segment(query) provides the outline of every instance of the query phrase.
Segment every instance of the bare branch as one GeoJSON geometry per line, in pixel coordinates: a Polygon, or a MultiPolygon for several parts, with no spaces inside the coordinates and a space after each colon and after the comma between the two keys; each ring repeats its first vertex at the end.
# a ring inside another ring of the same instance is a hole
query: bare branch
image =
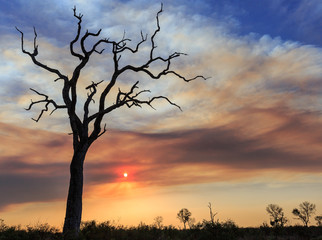
{"type": "Polygon", "coordinates": [[[88,57],[94,52],[101,54],[102,54],[104,50],[103,48],[100,52],[96,49],[99,44],[103,42],[106,43],[114,43],[112,42],[111,42],[107,39],[103,39],[99,40],[96,44],[95,43],[90,51],[88,51],[86,50],[85,45],[85,41],[89,36],[93,36],[95,37],[100,35],[102,29],[101,29],[96,33],[92,33],[87,30],[85,34],[83,36],[80,41],[80,45],[84,56],[74,51],[74,44],[79,40],[81,31],[81,27],[82,19],[83,15],[81,14],[77,15],[76,12],[76,7],[73,8],[74,13],[74,17],[78,19],[78,28],[77,33],[74,39],[70,43],[70,51],[72,55],[77,57],[81,60],[82,60],[86,57],[88,57]]]}
{"type": "Polygon", "coordinates": [[[38,46],[36,42],[37,37],[37,33],[35,27],[33,27],[34,31],[34,54],[37,55],[38,53],[38,46]]]}
{"type": "Polygon", "coordinates": [[[130,41],[130,39],[124,39],[120,42],[119,43],[123,42],[123,45],[122,46],[116,45],[118,46],[117,51],[117,53],[120,53],[126,50],[128,50],[132,52],[133,53],[134,53],[138,52],[139,48],[140,45],[147,40],[147,33],[145,37],[144,38],[143,34],[141,30],[141,41],[137,44],[135,49],[133,49],[129,47],[127,47],[124,41],[126,41],[124,40],[130,41]]]}
{"type": "Polygon", "coordinates": [[[32,118],[32,120],[36,121],[37,122],[39,121],[45,111],[48,111],[48,107],[50,103],[51,104],[55,107],[54,108],[50,114],[50,115],[56,110],[59,108],[67,108],[67,106],[65,105],[58,105],[54,100],[50,99],[49,99],[48,95],[44,94],[41,93],[31,88],[30,89],[30,90],[36,93],[41,96],[45,97],[45,99],[33,102],[32,99],[28,108],[25,109],[29,111],[33,106],[33,105],[41,103],[45,103],[45,105],[43,109],[41,110],[40,114],[39,114],[37,119],[32,118]]]}
{"type": "Polygon", "coordinates": [[[93,83],[84,89],[90,89],[91,93],[93,91],[91,89],[93,88],[95,91],[97,86],[98,85],[104,81],[105,80],[101,80],[101,81],[97,83],[91,82],[93,83]]]}
{"type": "Polygon", "coordinates": [[[85,100],[84,109],[84,121],[85,123],[88,118],[89,109],[89,105],[92,100],[95,103],[93,99],[93,96],[96,94],[97,90],[97,86],[105,80],[103,80],[97,83],[91,82],[93,83],[84,89],[86,89],[90,90],[90,94],[89,92],[86,102],[85,100]]]}
{"type": "Polygon", "coordinates": [[[126,100],[126,104],[130,109],[133,106],[143,107],[140,105],[146,104],[150,106],[151,108],[155,110],[156,109],[152,106],[152,102],[157,99],[164,99],[170,104],[180,109],[180,111],[182,111],[181,107],[178,105],[174,103],[166,97],[164,96],[156,96],[148,100],[141,100],[133,98],[130,98],[127,102],[126,100]]]}
{"type": "Polygon", "coordinates": [[[30,52],[25,50],[24,47],[24,36],[23,32],[16,27],[16,29],[21,35],[21,48],[23,53],[29,55],[32,60],[34,63],[36,65],[52,73],[55,73],[60,78],[66,80],[64,81],[68,81],[68,77],[62,74],[61,74],[59,70],[49,67],[46,65],[40,62],[36,59],[36,57],[38,54],[37,35],[35,27],[34,30],[34,36],[35,34],[34,41],[34,48],[33,53],[30,52]]]}
{"type": "Polygon", "coordinates": [[[179,74],[174,71],[167,71],[166,74],[173,74],[187,82],[189,82],[197,79],[200,78],[204,80],[210,79],[212,77],[205,77],[201,75],[196,76],[192,78],[188,79],[179,74]]]}
{"type": "Polygon", "coordinates": [[[112,41],[111,41],[107,38],[103,39],[101,39],[94,44],[92,48],[88,53],[89,57],[93,52],[99,53],[97,54],[102,54],[105,49],[103,49],[100,51],[96,50],[96,49],[98,46],[99,45],[102,43],[113,44],[113,45],[117,44],[116,42],[112,41]]]}
{"type": "MultiPolygon", "coordinates": [[[[29,52],[24,49],[24,33],[16,27],[15,27],[18,32],[20,32],[21,36],[21,48],[23,53],[30,55],[37,55],[38,53],[36,48],[34,46],[34,52],[32,53],[29,52]]],[[[34,43],[36,40],[36,34],[35,36],[34,43]]]]}
{"type": "Polygon", "coordinates": [[[211,223],[214,224],[215,222],[214,223],[214,218],[218,213],[217,212],[215,213],[212,212],[212,207],[210,201],[208,205],[208,206],[210,213],[211,223]]]}
{"type": "Polygon", "coordinates": [[[150,53],[150,59],[153,59],[153,53],[154,49],[158,46],[155,46],[155,44],[154,39],[157,34],[160,31],[161,27],[160,29],[159,18],[159,14],[161,14],[163,10],[163,3],[161,3],[161,8],[157,14],[156,16],[157,24],[157,28],[154,33],[151,37],[151,41],[152,45],[150,53]]]}
{"type": "Polygon", "coordinates": [[[126,101],[126,100],[133,92],[137,87],[138,89],[138,86],[137,86],[139,82],[138,80],[131,88],[129,92],[127,93],[120,92],[122,91],[119,88],[119,92],[117,98],[117,103],[121,104],[121,103],[126,101]],[[121,101],[120,98],[122,96],[124,95],[123,99],[121,101]]]}
{"type": "Polygon", "coordinates": [[[102,51],[97,51],[95,48],[94,51],[95,52],[99,54],[102,54],[105,49],[100,50],[102,51]]]}
{"type": "Polygon", "coordinates": [[[81,61],[84,57],[83,56],[75,52],[74,51],[74,45],[78,40],[80,36],[81,28],[81,24],[83,15],[79,14],[77,17],[76,12],[76,7],[75,5],[73,9],[74,15],[74,17],[78,19],[78,28],[77,33],[74,39],[70,43],[70,51],[73,56],[78,57],[81,61]]]}
{"type": "Polygon", "coordinates": [[[150,90],[144,90],[140,91],[134,95],[132,96],[134,89],[138,88],[137,86],[139,82],[138,80],[132,87],[129,93],[121,93],[125,96],[124,97],[120,102],[119,104],[123,105],[126,104],[130,109],[133,105],[134,106],[142,107],[143,103],[149,105],[152,109],[156,109],[152,106],[152,102],[157,99],[164,99],[169,103],[174,106],[175,106],[181,110],[182,111],[181,107],[169,100],[167,97],[163,96],[155,96],[149,100],[141,100],[137,98],[140,94],[147,92],[150,92],[150,90]]]}
{"type": "Polygon", "coordinates": [[[167,101],[170,104],[178,108],[182,111],[181,107],[173,102],[168,98],[164,96],[155,96],[148,100],[142,100],[137,98],[143,93],[150,92],[150,90],[143,90],[136,93],[134,93],[134,90],[138,88],[138,85],[139,81],[137,81],[131,88],[129,92],[122,92],[119,88],[119,91],[116,98],[116,103],[88,117],[88,122],[89,122],[99,117],[101,117],[110,112],[125,105],[129,108],[134,107],[132,106],[142,107],[142,105],[147,105],[151,107],[153,109],[155,109],[152,105],[153,102],[158,99],[163,99],[167,101]]]}
{"type": "Polygon", "coordinates": [[[55,79],[54,82],[57,82],[59,80],[65,80],[63,78],[59,77],[55,79]]]}
{"type": "Polygon", "coordinates": [[[135,67],[131,65],[128,65],[124,67],[120,70],[120,73],[124,72],[128,70],[131,70],[135,72],[144,72],[148,75],[153,79],[159,79],[163,76],[167,75],[168,74],[173,74],[187,82],[189,82],[198,78],[201,78],[205,80],[209,79],[209,77],[205,77],[201,75],[196,76],[192,78],[188,78],[184,77],[176,72],[172,70],[169,70],[171,65],[171,60],[175,58],[179,57],[182,55],[186,55],[188,54],[178,52],[174,52],[174,53],[168,56],[168,58],[158,57],[151,59],[146,63],[143,65],[139,67],[135,67]],[[157,61],[161,61],[167,63],[166,67],[156,75],[152,73],[149,69],[150,64],[157,61]]]}
{"type": "Polygon", "coordinates": [[[90,36],[95,36],[93,37],[99,36],[100,33],[102,29],[101,29],[96,33],[92,33],[87,30],[83,37],[81,39],[80,43],[82,51],[83,52],[85,56],[89,56],[94,50],[95,52],[95,48],[94,47],[91,51],[87,52],[89,51],[86,51],[85,46],[85,40],[90,36]]]}
{"type": "MultiPolygon", "coordinates": [[[[187,55],[187,54],[179,52],[175,52],[167,57],[168,58],[164,58],[160,56],[156,57],[153,57],[153,53],[155,48],[157,47],[155,44],[155,38],[157,34],[160,30],[159,15],[162,13],[163,9],[163,5],[161,2],[161,8],[157,14],[156,16],[157,26],[157,27],[154,33],[151,37],[151,44],[152,44],[150,52],[150,58],[146,63],[139,67],[135,67],[131,65],[128,65],[124,67],[120,70],[120,73],[124,72],[127,70],[131,70],[137,72],[145,72],[150,77],[154,79],[158,79],[168,74],[173,74],[187,82],[200,78],[205,80],[209,79],[201,75],[196,76],[192,78],[187,78],[170,69],[171,61],[173,59],[181,56],[182,55],[187,55]],[[157,61],[161,61],[167,63],[166,67],[161,71],[157,74],[153,74],[149,69],[150,64],[155,62],[157,61]]],[[[117,52],[120,52],[126,49],[127,49],[133,52],[134,53],[138,51],[138,49],[139,45],[145,41],[147,37],[145,38],[144,39],[143,35],[141,30],[141,35],[142,39],[134,50],[130,48],[126,47],[125,47],[117,52]]]]}

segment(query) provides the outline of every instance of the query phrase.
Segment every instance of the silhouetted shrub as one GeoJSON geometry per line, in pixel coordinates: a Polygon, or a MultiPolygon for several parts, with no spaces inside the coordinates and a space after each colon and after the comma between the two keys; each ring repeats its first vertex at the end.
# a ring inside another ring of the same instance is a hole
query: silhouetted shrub
{"type": "MultiPolygon", "coordinates": [[[[128,227],[120,225],[115,225],[108,221],[100,223],[93,221],[89,221],[81,223],[81,232],[78,240],[214,240],[271,240],[275,239],[280,240],[322,240],[322,227],[314,226],[309,227],[299,226],[290,226],[282,228],[269,227],[266,223],[257,228],[240,228],[231,220],[227,220],[223,222],[213,222],[205,220],[201,223],[194,224],[191,229],[179,229],[171,225],[160,229],[154,225],[148,225],[142,222],[137,226],[128,227]],[[276,229],[281,231],[276,235],[276,229]]],[[[18,226],[6,226],[3,221],[0,221],[0,240],[63,240],[62,233],[56,228],[51,227],[47,224],[37,224],[33,226],[27,226],[25,230],[18,226]]]]}
{"type": "Polygon", "coordinates": [[[37,224],[34,226],[27,226],[26,229],[23,229],[19,226],[11,226],[9,227],[5,225],[2,220],[0,224],[0,240],[54,240],[63,240],[62,235],[59,231],[59,230],[53,227],[50,227],[49,224],[37,224]]]}
{"type": "Polygon", "coordinates": [[[93,221],[82,222],[81,225],[81,238],[85,239],[98,240],[112,239],[113,235],[113,232],[115,232],[116,228],[115,226],[111,225],[109,221],[104,222],[97,224],[96,221],[93,220],[93,221]]]}

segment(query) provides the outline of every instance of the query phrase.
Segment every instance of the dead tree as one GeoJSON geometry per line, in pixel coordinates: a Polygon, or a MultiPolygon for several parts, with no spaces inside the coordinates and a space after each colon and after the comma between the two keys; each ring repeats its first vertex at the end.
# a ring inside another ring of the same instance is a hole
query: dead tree
{"type": "Polygon", "coordinates": [[[32,101],[26,110],[31,110],[34,105],[42,104],[43,107],[37,118],[33,118],[37,123],[41,118],[49,109],[49,107],[53,107],[51,114],[58,109],[66,109],[69,119],[73,140],[73,156],[70,165],[70,179],[65,220],[63,230],[65,238],[70,235],[74,237],[77,236],[80,228],[82,209],[83,177],[83,166],[86,154],[91,144],[106,132],[106,124],[102,123],[104,116],[121,107],[125,106],[129,108],[147,105],[153,109],[152,103],[156,100],[164,100],[181,110],[180,106],[171,101],[167,96],[155,96],[149,99],[141,98],[146,93],[151,91],[145,90],[138,91],[139,85],[139,81],[137,81],[126,91],[119,89],[113,104],[107,104],[107,96],[111,96],[111,91],[115,86],[121,75],[126,72],[141,73],[145,73],[149,77],[153,79],[159,79],[167,75],[174,75],[185,82],[189,82],[196,79],[207,79],[201,75],[188,79],[170,68],[172,60],[186,54],[179,52],[175,52],[166,57],[159,56],[155,56],[156,43],[155,38],[160,31],[159,16],[163,10],[161,4],[161,8],[156,15],[156,29],[148,40],[148,35],[144,35],[141,30],[141,39],[134,48],[127,45],[132,40],[124,36],[120,41],[114,41],[107,38],[99,38],[102,29],[94,33],[87,31],[82,34],[82,25],[83,15],[76,12],[76,7],[73,8],[74,17],[78,20],[76,37],[69,44],[70,54],[77,59],[78,62],[70,78],[59,70],[46,65],[37,59],[38,52],[37,37],[36,29],[34,27],[33,52],[25,50],[24,45],[24,33],[16,27],[17,31],[21,33],[21,46],[22,52],[30,57],[33,63],[42,69],[54,74],[56,77],[55,82],[59,80],[64,82],[61,90],[62,98],[64,104],[58,104],[46,94],[41,93],[34,89],[30,89],[35,93],[43,97],[43,100],[32,101]],[[104,50],[103,45],[111,46],[112,60],[114,66],[114,70],[109,79],[97,82],[92,81],[90,85],[85,88],[89,91],[83,105],[83,114],[81,117],[76,111],[78,96],[77,88],[81,73],[91,58],[95,54],[103,54],[104,50]],[[144,64],[137,66],[131,65],[127,65],[120,67],[119,62],[123,53],[128,52],[134,54],[138,52],[142,44],[149,44],[150,48],[148,57],[144,64]],[[99,97],[98,106],[98,110],[94,113],[90,115],[90,105],[94,103],[94,97],[97,92],[98,87],[102,87],[102,92],[99,97]],[[164,66],[162,70],[157,73],[153,73],[149,66],[156,63],[164,66]],[[90,38],[98,38],[90,47],[85,42],[90,38]],[[80,50],[76,51],[76,44],[79,44],[80,50]]]}
{"type": "Polygon", "coordinates": [[[208,205],[208,206],[210,213],[210,217],[212,226],[216,225],[215,224],[214,218],[218,213],[217,212],[215,213],[212,212],[212,207],[210,201],[208,205]]]}

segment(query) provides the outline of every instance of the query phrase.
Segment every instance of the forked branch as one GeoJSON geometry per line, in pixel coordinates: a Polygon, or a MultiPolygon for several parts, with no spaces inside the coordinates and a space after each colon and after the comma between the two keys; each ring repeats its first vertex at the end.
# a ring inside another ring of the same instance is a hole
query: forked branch
{"type": "Polygon", "coordinates": [[[81,26],[83,14],[76,14],[76,7],[74,7],[73,10],[74,14],[74,17],[78,19],[78,24],[77,33],[75,37],[70,43],[70,51],[73,56],[78,57],[81,61],[85,59],[83,58],[89,58],[90,55],[94,52],[95,52],[101,55],[104,50],[103,48],[101,51],[96,50],[96,47],[102,42],[109,42],[105,40],[107,39],[102,39],[95,44],[93,46],[91,50],[89,51],[87,51],[85,47],[85,43],[86,39],[90,36],[96,37],[100,35],[102,29],[99,30],[95,33],[90,32],[87,30],[85,34],[81,37],[80,41],[80,45],[83,55],[75,52],[74,50],[74,46],[80,38],[82,26],[81,26]]]}
{"type": "Polygon", "coordinates": [[[32,53],[24,49],[24,36],[23,32],[16,27],[16,29],[21,35],[21,48],[23,53],[29,55],[32,60],[34,63],[36,65],[52,73],[55,73],[60,79],[64,79],[66,83],[68,80],[67,76],[61,74],[59,70],[49,67],[46,65],[40,62],[36,59],[36,57],[38,54],[37,35],[37,33],[35,27],[34,28],[34,40],[33,42],[34,48],[32,53]]]}
{"type": "Polygon", "coordinates": [[[145,104],[150,106],[152,109],[156,109],[152,106],[152,102],[157,99],[164,99],[170,104],[177,107],[178,108],[182,111],[181,107],[178,105],[169,100],[167,97],[163,96],[155,96],[148,100],[144,100],[138,99],[139,95],[141,95],[143,93],[149,92],[150,94],[150,90],[143,90],[136,93],[134,93],[134,90],[138,88],[138,85],[139,81],[137,81],[132,87],[130,91],[126,93],[122,92],[119,88],[119,92],[117,96],[117,100],[116,104],[122,106],[125,104],[128,108],[130,108],[134,106],[141,107],[145,104]]]}
{"type": "Polygon", "coordinates": [[[31,100],[31,102],[28,108],[26,108],[26,110],[30,111],[32,107],[36,104],[45,103],[44,107],[41,111],[37,118],[38,119],[32,118],[33,121],[38,122],[41,117],[42,117],[43,113],[49,110],[48,107],[51,103],[52,104],[54,108],[51,112],[50,115],[56,110],[60,108],[67,108],[67,106],[65,105],[58,105],[54,100],[50,99],[49,99],[48,95],[41,93],[31,88],[30,89],[30,90],[36,93],[41,96],[45,97],[46,98],[35,102],[31,100]]]}
{"type": "Polygon", "coordinates": [[[153,102],[158,99],[163,99],[167,101],[170,104],[176,107],[182,111],[181,107],[173,102],[168,98],[164,96],[155,96],[150,99],[146,100],[139,99],[139,97],[142,93],[146,93],[151,91],[149,90],[142,90],[136,93],[133,91],[138,88],[138,85],[139,81],[137,81],[131,88],[129,92],[122,92],[119,88],[119,91],[116,98],[116,103],[115,103],[108,107],[88,117],[88,122],[97,119],[95,120],[100,119],[106,114],[112,112],[112,111],[125,105],[129,108],[134,107],[132,106],[142,107],[142,105],[147,105],[151,107],[153,109],[155,109],[152,105],[153,102]]]}
{"type": "Polygon", "coordinates": [[[76,7],[75,5],[73,9],[74,15],[74,17],[78,19],[78,26],[77,33],[75,37],[70,43],[70,51],[73,56],[78,57],[81,61],[83,58],[84,57],[80,54],[75,52],[74,49],[74,45],[78,40],[80,36],[81,28],[81,24],[83,15],[81,14],[77,15],[76,12],[76,7]]]}
{"type": "Polygon", "coordinates": [[[126,50],[128,50],[134,53],[138,52],[140,45],[146,41],[148,35],[146,34],[144,38],[144,36],[142,30],[141,33],[141,41],[137,43],[136,47],[135,49],[128,47],[127,48],[126,41],[131,41],[131,39],[125,39],[125,32],[122,40],[116,44],[116,53],[120,53],[126,50]]]}
{"type": "Polygon", "coordinates": [[[147,90],[136,91],[139,82],[134,83],[130,90],[125,92],[120,90],[117,94],[115,103],[105,107],[107,97],[123,73],[129,70],[136,72],[143,72],[153,79],[159,79],[164,76],[171,74],[187,82],[199,79],[207,80],[209,78],[199,75],[191,78],[187,78],[171,69],[171,64],[174,59],[187,54],[180,52],[175,52],[165,57],[161,56],[156,56],[155,49],[157,48],[156,41],[156,37],[161,29],[159,17],[163,10],[163,3],[156,15],[156,28],[149,40],[151,45],[148,54],[148,58],[144,64],[140,66],[128,65],[118,66],[123,52],[128,51],[134,54],[138,52],[141,45],[148,41],[148,34],[144,35],[142,31],[140,32],[141,38],[134,47],[130,47],[126,44],[132,40],[125,36],[126,31],[120,41],[112,41],[108,38],[102,38],[97,40],[90,48],[85,43],[89,37],[97,37],[101,34],[101,29],[94,33],[87,31],[81,36],[83,14],[76,14],[76,7],[73,8],[74,17],[78,20],[77,27],[77,32],[74,39],[71,41],[69,46],[71,55],[78,58],[80,62],[74,70],[70,79],[59,71],[40,62],[35,58],[38,54],[37,35],[36,29],[34,27],[33,52],[30,52],[24,49],[24,37],[23,32],[16,27],[17,31],[21,33],[21,48],[23,53],[29,55],[34,63],[38,66],[57,75],[55,81],[64,80],[64,86],[62,90],[64,101],[66,105],[59,105],[53,100],[48,98],[48,96],[40,93],[33,89],[30,90],[45,98],[36,102],[32,101],[27,110],[29,110],[36,104],[44,104],[44,108],[41,111],[37,119],[32,119],[38,123],[44,112],[48,111],[48,107],[51,103],[55,109],[51,113],[60,108],[68,108],[68,111],[74,136],[89,136],[84,132],[88,132],[88,126],[94,119],[94,129],[90,137],[92,142],[107,131],[104,125],[104,131],[101,124],[104,115],[114,110],[123,106],[130,108],[134,106],[140,107],[147,105],[154,109],[152,104],[156,100],[162,99],[181,110],[180,106],[173,102],[167,96],[154,96],[148,99],[142,98],[142,94],[151,92],[147,90]],[[82,69],[86,66],[90,59],[92,53],[102,54],[105,49],[97,50],[102,44],[112,45],[112,60],[114,64],[114,71],[111,75],[111,79],[107,83],[99,97],[99,104],[97,113],[89,115],[89,107],[91,102],[94,101],[94,97],[97,92],[98,85],[104,81],[94,82],[85,88],[89,91],[83,107],[84,112],[83,123],[78,117],[76,113],[77,91],[77,85],[82,69]],[[150,66],[155,64],[160,64],[164,67],[158,72],[151,70],[150,66]],[[79,52],[75,52],[75,44],[78,43],[80,48],[79,52]]]}
{"type": "Polygon", "coordinates": [[[145,37],[141,31],[141,40],[134,49],[127,46],[127,42],[132,41],[125,37],[125,31],[122,39],[118,42],[112,41],[108,39],[101,39],[94,45],[94,49],[101,43],[105,42],[113,45],[112,49],[114,66],[114,72],[110,81],[102,92],[99,102],[99,111],[88,117],[88,122],[95,120],[94,125],[94,129],[91,135],[91,138],[95,139],[101,131],[101,123],[103,116],[120,107],[125,105],[130,108],[134,106],[142,107],[143,105],[147,105],[154,109],[152,103],[156,100],[161,99],[165,100],[170,104],[180,109],[181,111],[181,107],[173,102],[167,96],[155,96],[147,100],[143,100],[140,98],[142,93],[151,92],[148,90],[143,90],[136,93],[134,92],[137,87],[138,89],[138,82],[136,82],[128,92],[124,92],[119,89],[119,91],[116,97],[116,102],[108,107],[105,106],[107,96],[115,85],[120,76],[125,72],[129,70],[136,72],[143,72],[153,79],[158,79],[169,74],[172,74],[181,79],[187,82],[189,82],[200,78],[204,80],[209,79],[201,75],[196,76],[191,78],[187,78],[173,70],[170,69],[172,60],[186,54],[179,52],[175,52],[166,57],[158,56],[156,58],[154,51],[157,47],[155,43],[155,38],[161,29],[159,19],[159,17],[163,10],[163,6],[161,3],[161,7],[156,16],[156,29],[150,38],[151,46],[148,60],[142,66],[126,65],[119,69],[119,61],[121,57],[121,53],[126,50],[134,53],[138,52],[140,45],[146,41],[147,41],[147,34],[145,37]],[[153,72],[150,67],[153,63],[160,63],[164,65],[164,68],[158,72],[153,72]]]}
{"type": "Polygon", "coordinates": [[[95,104],[95,102],[93,98],[97,91],[97,86],[105,80],[103,80],[97,83],[91,82],[93,83],[84,89],[86,89],[90,91],[90,93],[88,93],[87,98],[84,105],[84,121],[85,123],[88,117],[89,109],[89,105],[92,100],[95,104]]]}
{"type": "MultiPolygon", "coordinates": [[[[119,72],[120,74],[128,70],[131,70],[135,72],[143,72],[153,79],[159,79],[163,76],[165,76],[169,74],[172,74],[178,77],[187,82],[189,82],[195,80],[199,78],[205,80],[209,79],[209,77],[205,77],[201,75],[196,76],[192,78],[187,78],[176,72],[177,71],[170,70],[171,62],[173,59],[187,54],[180,52],[175,52],[165,58],[160,56],[156,57],[154,57],[154,51],[157,47],[155,43],[155,38],[158,33],[161,29],[159,20],[159,16],[163,11],[163,4],[161,4],[161,8],[157,14],[156,17],[157,28],[156,29],[151,37],[151,44],[150,57],[146,63],[138,67],[131,65],[127,65],[120,69],[119,72]],[[159,73],[154,73],[149,69],[151,64],[156,62],[158,61],[165,64],[165,66],[163,70],[158,72],[159,73]]],[[[144,39],[141,31],[142,41],[139,43],[140,44],[145,41],[147,37],[145,38],[144,39]]],[[[131,51],[133,52],[137,52],[139,44],[136,48],[135,51],[131,51]]]]}

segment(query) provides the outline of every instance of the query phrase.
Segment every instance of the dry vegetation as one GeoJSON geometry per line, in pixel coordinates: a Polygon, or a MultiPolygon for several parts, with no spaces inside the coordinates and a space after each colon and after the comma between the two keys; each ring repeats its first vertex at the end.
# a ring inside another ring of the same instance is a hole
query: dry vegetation
{"type": "MultiPolygon", "coordinates": [[[[205,220],[203,222],[191,225],[189,229],[179,229],[173,226],[165,226],[153,224],[149,225],[142,223],[135,227],[130,227],[114,224],[108,221],[100,223],[94,221],[82,222],[79,240],[171,240],[210,240],[208,239],[225,240],[262,240],[276,239],[303,240],[311,239],[314,240],[322,240],[322,227],[311,226],[309,227],[302,226],[270,227],[264,224],[260,227],[256,228],[239,228],[233,221],[229,220],[222,222],[217,221],[213,223],[205,220]]],[[[7,226],[2,219],[0,225],[0,240],[59,240],[63,240],[63,235],[61,231],[46,224],[37,224],[33,226],[27,226],[23,228],[20,226],[7,226]]]]}

